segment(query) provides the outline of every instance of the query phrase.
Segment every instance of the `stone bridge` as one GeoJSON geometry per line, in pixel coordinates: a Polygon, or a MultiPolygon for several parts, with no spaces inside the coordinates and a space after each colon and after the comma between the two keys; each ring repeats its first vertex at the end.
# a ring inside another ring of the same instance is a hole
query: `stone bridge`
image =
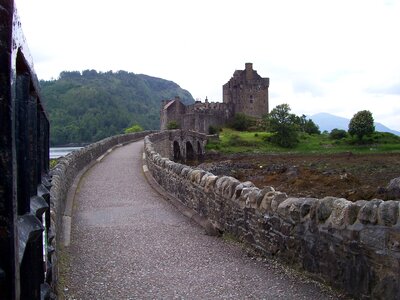
{"type": "Polygon", "coordinates": [[[271,187],[259,189],[250,182],[241,182],[231,177],[219,176],[176,162],[202,157],[207,137],[195,132],[171,131],[138,133],[114,136],[90,145],[59,160],[55,168],[49,171],[49,122],[41,101],[38,83],[12,0],[0,0],[0,218],[0,299],[116,299],[169,298],[213,299],[217,298],[296,299],[339,299],[345,294],[359,299],[400,299],[400,201],[384,201],[380,200],[351,202],[340,198],[293,198],[271,187]],[[280,266],[276,259],[342,291],[337,293],[280,266]]]}
{"type": "Polygon", "coordinates": [[[158,142],[157,147],[157,151],[165,157],[169,158],[176,161],[198,160],[202,158],[205,152],[205,148],[207,141],[207,136],[204,134],[192,131],[174,130],[166,131],[166,134],[163,135],[163,139],[158,142]]]}

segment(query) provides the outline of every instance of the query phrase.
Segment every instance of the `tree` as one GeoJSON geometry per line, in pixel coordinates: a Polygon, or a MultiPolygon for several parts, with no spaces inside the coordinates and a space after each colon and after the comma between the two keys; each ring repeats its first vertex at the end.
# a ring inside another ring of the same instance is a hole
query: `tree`
{"type": "Polygon", "coordinates": [[[374,120],[371,112],[367,110],[363,110],[356,113],[351,120],[349,124],[349,131],[348,129],[349,134],[353,136],[357,136],[358,140],[361,141],[363,137],[363,136],[371,134],[375,131],[374,120]]]}
{"type": "Polygon", "coordinates": [[[298,129],[298,125],[296,121],[296,115],[290,113],[291,110],[289,104],[282,104],[275,107],[268,116],[269,129],[276,134],[271,137],[271,141],[283,147],[290,148],[294,147],[298,144],[297,133],[298,129]]]}
{"type": "Polygon", "coordinates": [[[296,116],[296,122],[299,127],[300,131],[310,134],[319,134],[321,133],[318,126],[310,119],[307,119],[307,118],[304,114],[300,117],[296,116]]]}
{"type": "Polygon", "coordinates": [[[303,130],[305,132],[309,134],[321,134],[320,130],[319,129],[318,125],[316,125],[310,118],[305,124],[303,130]]]}
{"type": "Polygon", "coordinates": [[[160,125],[160,104],[163,99],[170,99],[178,95],[186,105],[195,102],[189,92],[183,90],[175,83],[163,79],[121,71],[116,73],[112,72],[98,72],[94,70],[86,70],[82,72],[76,71],[70,72],[66,71],[62,72],[59,79],[50,81],[41,81],[42,99],[49,115],[51,126],[50,140],[52,145],[65,145],[71,143],[77,144],[94,142],[105,137],[122,133],[126,128],[138,123],[144,129],[158,129],[160,125]]]}

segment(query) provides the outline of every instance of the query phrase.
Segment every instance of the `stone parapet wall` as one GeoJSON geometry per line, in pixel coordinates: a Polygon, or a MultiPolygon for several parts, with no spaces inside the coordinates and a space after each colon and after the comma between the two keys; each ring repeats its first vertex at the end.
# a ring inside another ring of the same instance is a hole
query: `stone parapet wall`
{"type": "Polygon", "coordinates": [[[105,154],[108,150],[120,144],[125,144],[140,139],[149,134],[153,131],[146,131],[143,132],[119,135],[107,138],[95,143],[89,145],[79,150],[73,152],[59,159],[57,165],[51,170],[52,182],[52,186],[50,190],[50,201],[51,205],[50,209],[51,215],[51,232],[55,235],[52,246],[54,247],[55,251],[53,255],[53,284],[57,285],[58,277],[58,264],[57,259],[61,245],[62,227],[62,222],[64,214],[65,214],[68,192],[78,174],[93,163],[101,156],[105,154]]]}
{"type": "Polygon", "coordinates": [[[400,220],[399,215],[400,201],[385,201],[379,200],[351,202],[343,198],[327,197],[322,199],[308,198],[293,198],[270,187],[259,189],[250,182],[241,182],[232,177],[214,175],[205,171],[174,162],[162,156],[156,151],[159,141],[165,142],[168,132],[160,132],[145,137],[145,150],[147,167],[155,180],[168,192],[183,204],[211,222],[221,232],[228,233],[243,241],[264,255],[274,255],[294,267],[307,271],[314,277],[344,291],[355,298],[366,299],[400,299],[400,220]]]}

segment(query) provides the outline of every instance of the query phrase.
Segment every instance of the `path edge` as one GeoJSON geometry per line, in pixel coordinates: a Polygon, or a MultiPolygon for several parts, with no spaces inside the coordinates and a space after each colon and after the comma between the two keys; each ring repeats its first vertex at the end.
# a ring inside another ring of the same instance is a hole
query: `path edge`
{"type": "Polygon", "coordinates": [[[142,139],[135,140],[118,144],[114,146],[109,149],[104,153],[97,158],[92,161],[81,170],[75,177],[72,184],[68,190],[66,199],[64,212],[62,215],[62,232],[61,241],[63,247],[69,247],[71,240],[71,232],[72,222],[73,208],[75,201],[76,196],[78,192],[82,180],[88,171],[97,164],[100,163],[110,154],[117,148],[122,147],[126,145],[131,143],[140,141],[142,139]]]}
{"type": "Polygon", "coordinates": [[[154,178],[148,168],[146,160],[146,155],[142,150],[142,154],[143,164],[142,168],[144,176],[151,187],[167,201],[173,205],[178,211],[191,220],[192,220],[204,229],[208,235],[213,236],[217,236],[221,235],[221,234],[216,227],[212,225],[212,224],[208,219],[203,216],[199,215],[196,211],[185,206],[174,196],[166,191],[154,178]]]}

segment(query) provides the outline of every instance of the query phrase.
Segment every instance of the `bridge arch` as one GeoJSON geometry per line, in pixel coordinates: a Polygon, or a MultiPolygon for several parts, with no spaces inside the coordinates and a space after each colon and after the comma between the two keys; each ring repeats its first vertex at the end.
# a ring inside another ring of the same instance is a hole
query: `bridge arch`
{"type": "Polygon", "coordinates": [[[201,141],[197,141],[197,155],[199,159],[203,158],[204,153],[203,148],[200,142],[201,141]]]}
{"type": "Polygon", "coordinates": [[[170,142],[169,158],[177,161],[181,161],[201,159],[203,156],[205,151],[205,147],[207,140],[207,135],[192,131],[174,130],[169,132],[169,144],[170,142]]]}
{"type": "Polygon", "coordinates": [[[173,144],[173,159],[176,160],[180,160],[182,156],[181,153],[181,148],[178,141],[174,141],[173,144]]]}
{"type": "Polygon", "coordinates": [[[196,155],[195,156],[195,151],[191,142],[190,141],[186,141],[186,159],[189,160],[194,160],[196,155]]]}

